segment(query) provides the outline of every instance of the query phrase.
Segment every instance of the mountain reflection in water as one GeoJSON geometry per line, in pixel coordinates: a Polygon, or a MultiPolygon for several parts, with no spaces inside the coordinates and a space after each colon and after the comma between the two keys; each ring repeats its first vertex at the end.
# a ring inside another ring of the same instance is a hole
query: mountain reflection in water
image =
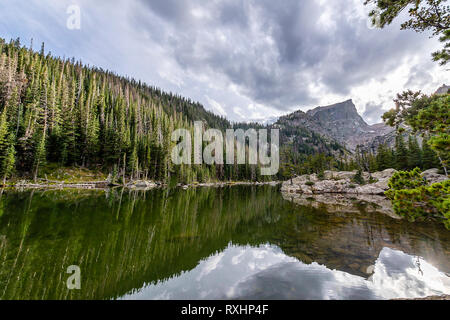
{"type": "Polygon", "coordinates": [[[330,270],[325,266],[314,263],[307,265],[284,254],[281,249],[275,246],[265,245],[258,247],[238,247],[230,245],[226,250],[200,262],[196,268],[166,281],[145,287],[131,294],[125,295],[123,299],[254,299],[311,299],[318,300],[341,299],[376,299],[413,298],[450,293],[450,278],[422,259],[410,256],[400,251],[384,248],[374,266],[374,273],[367,279],[337,270],[330,270]]]}
{"type": "Polygon", "coordinates": [[[450,232],[440,224],[426,223],[409,223],[360,206],[355,210],[332,212],[317,205],[298,205],[283,198],[278,188],[267,186],[258,187],[238,186],[233,188],[163,189],[147,191],[103,190],[65,190],[20,192],[4,190],[0,195],[0,299],[214,299],[378,299],[422,296],[449,293],[450,251],[450,232]],[[81,270],[81,290],[67,290],[67,267],[71,265],[79,265],[81,270]]]}

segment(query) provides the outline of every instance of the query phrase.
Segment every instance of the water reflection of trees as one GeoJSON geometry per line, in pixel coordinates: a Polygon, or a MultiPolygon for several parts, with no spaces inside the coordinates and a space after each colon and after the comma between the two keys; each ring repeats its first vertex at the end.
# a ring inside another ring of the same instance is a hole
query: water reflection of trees
{"type": "MultiPolygon", "coordinates": [[[[336,212],[329,212],[319,209],[314,205],[299,207],[302,213],[298,222],[297,230],[309,230],[305,232],[297,232],[284,239],[282,245],[284,252],[292,256],[296,256],[303,261],[314,261],[325,265],[330,268],[339,270],[366,277],[370,275],[366,273],[367,268],[375,262],[381,250],[385,247],[401,250],[412,255],[417,255],[423,257],[429,262],[444,271],[450,270],[450,257],[448,249],[450,242],[450,233],[440,226],[432,223],[410,223],[404,220],[393,219],[386,215],[374,212],[368,213],[363,212],[355,213],[354,208],[349,208],[349,212],[342,211],[336,212]]],[[[292,231],[292,227],[288,225],[285,228],[292,231]]]]}
{"type": "Polygon", "coordinates": [[[123,190],[97,191],[76,190],[64,191],[6,192],[1,195],[0,206],[0,299],[106,299],[119,297],[146,284],[164,280],[194,268],[200,260],[224,249],[231,242],[240,245],[257,245],[270,242],[281,247],[286,254],[297,257],[304,262],[317,261],[331,267],[355,273],[360,271],[348,267],[350,261],[360,261],[361,268],[378,256],[376,251],[387,245],[403,247],[419,255],[422,250],[434,250],[430,255],[434,257],[449,256],[442,244],[449,243],[448,234],[439,228],[416,225],[412,229],[408,223],[377,215],[365,215],[331,214],[319,209],[300,207],[282,199],[275,187],[233,187],[180,190],[176,189],[153,190],[148,192],[123,190]],[[65,284],[67,267],[72,264],[80,265],[82,273],[82,290],[68,291],[65,284]]]}

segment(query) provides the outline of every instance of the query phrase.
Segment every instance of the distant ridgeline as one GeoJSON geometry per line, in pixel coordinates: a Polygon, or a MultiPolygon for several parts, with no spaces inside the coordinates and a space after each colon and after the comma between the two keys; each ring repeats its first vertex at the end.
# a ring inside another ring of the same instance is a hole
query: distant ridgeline
{"type": "Polygon", "coordinates": [[[22,46],[18,40],[7,43],[0,38],[0,142],[1,178],[12,175],[34,177],[44,176],[46,164],[58,164],[62,166],[83,166],[97,169],[119,176],[125,175],[136,179],[143,178],[161,181],[175,180],[181,182],[220,180],[266,180],[272,177],[259,177],[258,165],[218,165],[174,166],[171,161],[170,152],[175,144],[170,140],[173,129],[182,128],[192,130],[194,121],[203,121],[206,127],[223,130],[241,126],[205,110],[201,104],[131,79],[118,76],[114,73],[93,67],[84,66],[81,62],[53,57],[49,52],[46,56],[43,45],[40,54],[22,46]]]}

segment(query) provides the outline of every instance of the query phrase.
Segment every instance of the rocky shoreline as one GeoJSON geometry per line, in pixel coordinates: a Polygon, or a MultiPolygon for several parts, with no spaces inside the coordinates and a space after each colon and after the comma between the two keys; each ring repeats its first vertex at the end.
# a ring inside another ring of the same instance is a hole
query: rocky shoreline
{"type": "MultiPolygon", "coordinates": [[[[299,176],[289,181],[284,182],[281,189],[283,198],[296,204],[303,206],[311,206],[315,208],[323,208],[332,213],[346,212],[357,213],[362,211],[370,213],[381,213],[389,216],[395,219],[401,219],[394,212],[391,201],[383,194],[389,189],[388,184],[389,180],[396,171],[393,169],[388,169],[384,171],[372,173],[362,173],[362,177],[367,183],[363,185],[359,185],[353,180],[358,171],[348,172],[340,172],[326,171],[321,180],[316,174],[299,176]]],[[[438,174],[438,169],[431,169],[422,173],[423,177],[431,184],[438,183],[446,180],[446,176],[438,174]]]]}
{"type": "MultiPolygon", "coordinates": [[[[384,196],[385,191],[389,189],[388,184],[389,180],[396,171],[393,169],[388,169],[383,171],[370,174],[366,172],[362,173],[362,177],[367,184],[361,185],[353,181],[358,171],[346,172],[342,171],[338,172],[332,171],[325,171],[322,180],[316,174],[299,176],[283,183],[281,191],[284,193],[293,194],[313,195],[322,194],[337,194],[360,195],[373,195],[384,196]]],[[[422,173],[422,176],[431,184],[442,182],[447,180],[446,176],[439,174],[437,169],[431,169],[422,173]]]]}
{"type": "MultiPolygon", "coordinates": [[[[27,181],[21,181],[13,185],[10,185],[6,187],[17,189],[89,189],[87,190],[94,189],[123,188],[134,190],[148,190],[158,188],[167,187],[167,185],[163,183],[151,181],[143,181],[132,181],[124,185],[115,184],[108,181],[102,181],[67,183],[63,181],[57,181],[36,183],[27,181]]],[[[245,185],[252,186],[259,186],[266,185],[277,186],[282,182],[275,181],[271,182],[222,182],[202,183],[186,184],[188,185],[180,184],[176,186],[185,190],[190,188],[205,187],[220,187],[245,185]]]]}

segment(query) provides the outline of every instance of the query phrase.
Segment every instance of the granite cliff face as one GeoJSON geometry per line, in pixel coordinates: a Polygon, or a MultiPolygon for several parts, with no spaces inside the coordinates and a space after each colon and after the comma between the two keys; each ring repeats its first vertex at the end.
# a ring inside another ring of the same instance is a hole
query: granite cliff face
{"type": "Polygon", "coordinates": [[[352,100],[347,100],[347,101],[329,106],[316,108],[307,112],[307,115],[319,123],[320,125],[328,135],[342,142],[346,142],[347,138],[366,133],[369,129],[368,125],[358,113],[356,108],[352,100]]]}
{"type": "Polygon", "coordinates": [[[367,124],[359,114],[352,100],[348,100],[343,102],[323,107],[316,108],[307,112],[298,111],[289,115],[280,118],[275,125],[284,126],[293,126],[302,127],[308,130],[315,132],[320,135],[331,140],[334,140],[345,146],[350,150],[355,150],[358,145],[363,145],[369,147],[378,145],[377,141],[384,141],[386,136],[392,135],[394,129],[381,123],[373,125],[367,124]]]}

